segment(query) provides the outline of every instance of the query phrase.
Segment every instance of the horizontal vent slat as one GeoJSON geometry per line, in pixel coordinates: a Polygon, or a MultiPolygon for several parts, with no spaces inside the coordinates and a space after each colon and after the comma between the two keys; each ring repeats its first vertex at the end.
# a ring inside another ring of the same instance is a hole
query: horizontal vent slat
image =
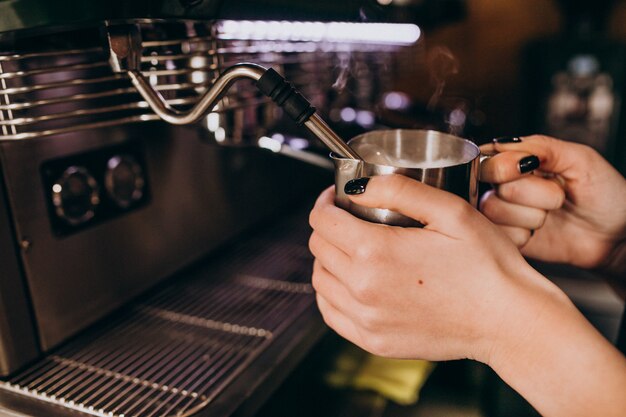
{"type": "Polygon", "coordinates": [[[75,55],[96,54],[104,57],[104,53],[102,47],[91,47],[93,48],[77,49],[70,49],[59,51],[45,51],[33,53],[19,54],[4,55],[0,55],[0,62],[5,61],[17,61],[30,59],[35,58],[39,58],[54,57],[58,56],[62,52],[66,56],[71,55],[75,55]]]}
{"type": "MultiPolygon", "coordinates": [[[[42,116],[34,117],[15,118],[10,120],[0,120],[0,126],[23,125],[32,124],[61,119],[71,119],[86,116],[113,113],[126,110],[144,109],[149,110],[148,102],[142,101],[138,101],[114,106],[102,107],[91,109],[78,110],[69,112],[51,114],[42,116]]],[[[261,98],[259,99],[242,103],[232,100],[228,105],[217,111],[231,110],[246,107],[254,107],[264,103],[269,103],[269,99],[261,98]]],[[[167,103],[172,106],[192,105],[198,101],[194,96],[190,98],[186,98],[167,100],[167,103]]]]}
{"type": "MultiPolygon", "coordinates": [[[[125,75],[113,73],[109,66],[107,53],[100,44],[101,40],[91,28],[86,38],[68,32],[62,43],[42,36],[41,51],[0,55],[0,140],[25,139],[105,126],[157,120],[125,75]],[[65,50],[57,46],[68,45],[65,50]],[[77,49],[77,43],[85,46],[77,49]]],[[[244,60],[275,68],[288,74],[291,82],[301,86],[304,92],[312,98],[319,97],[330,90],[338,68],[339,56],[350,52],[353,61],[369,55],[368,62],[384,62],[390,50],[398,49],[391,45],[359,44],[301,41],[258,41],[247,39],[221,39],[215,22],[194,23],[137,21],[143,36],[142,71],[163,95],[170,105],[186,108],[193,105],[206,91],[220,71],[244,60]],[[175,39],[158,39],[173,34],[175,39]]],[[[226,94],[217,112],[266,103],[257,92],[239,88],[236,86],[226,94]]],[[[247,112],[248,117],[255,112],[247,112]]]]}
{"type": "Polygon", "coordinates": [[[109,67],[109,64],[105,62],[94,62],[96,63],[78,64],[39,69],[26,71],[26,70],[14,72],[10,72],[0,73],[0,79],[7,79],[14,78],[37,75],[52,73],[55,73],[61,71],[76,71],[97,68],[105,68],[109,67]]]}

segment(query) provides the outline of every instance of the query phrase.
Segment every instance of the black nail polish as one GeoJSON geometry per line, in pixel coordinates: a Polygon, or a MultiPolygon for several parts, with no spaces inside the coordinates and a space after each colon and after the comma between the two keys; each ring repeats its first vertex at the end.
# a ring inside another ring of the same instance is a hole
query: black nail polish
{"type": "Polygon", "coordinates": [[[493,143],[502,144],[514,143],[518,143],[522,142],[522,139],[518,137],[508,136],[502,136],[504,137],[495,138],[493,139],[493,143]]]}
{"type": "Polygon", "coordinates": [[[538,168],[540,164],[540,161],[538,157],[534,155],[529,156],[521,159],[518,164],[519,170],[522,173],[527,173],[532,171],[538,168]]]}
{"type": "Polygon", "coordinates": [[[351,180],[346,183],[344,188],[344,192],[349,195],[356,195],[364,193],[366,189],[367,184],[371,178],[367,177],[362,177],[351,180]]]}

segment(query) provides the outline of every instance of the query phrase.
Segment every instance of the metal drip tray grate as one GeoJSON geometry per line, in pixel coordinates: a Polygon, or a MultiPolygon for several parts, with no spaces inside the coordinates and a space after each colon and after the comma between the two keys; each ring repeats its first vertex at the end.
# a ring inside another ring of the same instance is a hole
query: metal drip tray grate
{"type": "Polygon", "coordinates": [[[248,241],[217,262],[197,270],[148,298],[128,307],[104,328],[93,330],[8,381],[2,383],[0,388],[97,416],[129,416],[146,417],[191,415],[204,407],[258,355],[286,327],[313,302],[311,285],[303,281],[310,277],[311,259],[305,244],[305,233],[298,233],[298,238],[279,239],[275,230],[272,235],[248,241]]]}

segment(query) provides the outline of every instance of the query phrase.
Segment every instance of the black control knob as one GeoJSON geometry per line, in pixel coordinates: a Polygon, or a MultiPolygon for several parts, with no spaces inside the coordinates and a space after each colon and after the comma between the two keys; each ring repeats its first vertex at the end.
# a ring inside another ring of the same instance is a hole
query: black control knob
{"type": "Polygon", "coordinates": [[[97,182],[84,167],[72,166],[65,170],[59,179],[52,185],[52,200],[57,216],[66,222],[71,225],[78,225],[86,222],[94,217],[96,208],[100,202],[99,189],[97,182]]]}
{"type": "Polygon", "coordinates": [[[131,155],[116,155],[108,160],[105,176],[105,186],[109,196],[120,208],[128,208],[134,203],[140,200],[144,194],[145,180],[141,166],[131,155]]]}

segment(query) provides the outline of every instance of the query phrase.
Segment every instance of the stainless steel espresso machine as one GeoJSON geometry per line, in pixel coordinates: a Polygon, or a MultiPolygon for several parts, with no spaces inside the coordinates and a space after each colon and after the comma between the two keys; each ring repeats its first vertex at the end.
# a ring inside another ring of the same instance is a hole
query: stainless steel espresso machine
{"type": "Polygon", "coordinates": [[[307,204],[332,178],[325,150],[249,82],[236,83],[193,127],[171,126],[159,120],[125,74],[113,72],[106,40],[107,27],[130,24],[141,35],[140,73],[166,99],[168,105],[183,111],[193,106],[225,68],[244,60],[273,68],[291,80],[323,115],[359,130],[376,126],[375,109],[392,86],[393,63],[418,40],[419,31],[415,25],[356,23],[376,1],[317,2],[313,11],[305,2],[271,2],[251,8],[250,2],[205,0],[117,1],[62,1],[13,0],[0,2],[0,416],[222,416],[249,413],[326,330],[317,314],[309,281],[311,259],[308,250],[307,204]]]}

